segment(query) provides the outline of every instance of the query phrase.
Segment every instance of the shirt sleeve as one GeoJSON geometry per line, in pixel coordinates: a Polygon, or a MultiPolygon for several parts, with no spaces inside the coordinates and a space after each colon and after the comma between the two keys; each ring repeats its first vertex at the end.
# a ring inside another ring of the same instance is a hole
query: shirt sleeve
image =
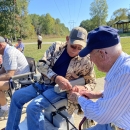
{"type": "Polygon", "coordinates": [[[20,47],[23,51],[24,47],[24,44],[20,44],[19,49],[20,47]]]}
{"type": "Polygon", "coordinates": [[[16,58],[16,55],[11,50],[10,53],[8,52],[6,53],[6,55],[4,56],[4,68],[6,71],[9,71],[9,70],[16,70],[17,69],[17,58],[16,58]],[[11,53],[11,54],[10,54],[11,53]]]}
{"type": "MultiPolygon", "coordinates": [[[[118,77],[118,81],[111,84],[111,90],[115,85],[117,89],[116,92],[117,93],[113,93],[112,96],[106,98],[105,95],[104,96],[103,98],[99,98],[96,102],[94,102],[81,96],[81,97],[78,98],[78,102],[82,108],[86,117],[90,119],[92,119],[101,124],[107,124],[114,121],[115,120],[119,119],[119,117],[120,117],[124,114],[127,109],[129,109],[130,103],[130,95],[129,97],[130,91],[130,74],[123,74],[125,75],[121,75],[118,77]]],[[[105,93],[109,95],[110,92],[114,92],[113,91],[111,91],[105,92],[104,90],[104,94],[105,94],[105,93]]]]}
{"type": "Polygon", "coordinates": [[[54,52],[56,45],[54,42],[53,45],[49,47],[49,48],[44,54],[44,55],[41,60],[44,62],[38,62],[37,65],[37,70],[45,76],[47,76],[50,80],[52,76],[56,74],[52,69],[53,61],[54,63],[52,56],[53,58],[54,52]]]}

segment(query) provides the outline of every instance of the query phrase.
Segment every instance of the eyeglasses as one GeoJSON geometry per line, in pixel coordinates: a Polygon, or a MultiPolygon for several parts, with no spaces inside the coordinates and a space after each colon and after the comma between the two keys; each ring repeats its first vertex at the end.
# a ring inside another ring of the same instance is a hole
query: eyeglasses
{"type": "Polygon", "coordinates": [[[74,46],[75,45],[70,45],[71,48],[75,50],[76,50],[76,49],[80,51],[81,49],[82,51],[82,47],[74,46]]]}

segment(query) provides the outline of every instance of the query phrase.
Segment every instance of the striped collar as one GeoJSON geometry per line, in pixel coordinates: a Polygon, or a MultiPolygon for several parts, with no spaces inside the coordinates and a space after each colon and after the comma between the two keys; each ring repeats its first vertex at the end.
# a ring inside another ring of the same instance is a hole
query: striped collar
{"type": "Polygon", "coordinates": [[[4,50],[4,55],[8,49],[10,47],[7,43],[6,46],[4,50]]]}
{"type": "Polygon", "coordinates": [[[125,57],[128,57],[129,55],[123,52],[121,54],[117,59],[109,71],[106,75],[105,80],[109,82],[113,77],[114,75],[115,77],[115,75],[118,71],[119,70],[121,65],[124,63],[125,57]]]}

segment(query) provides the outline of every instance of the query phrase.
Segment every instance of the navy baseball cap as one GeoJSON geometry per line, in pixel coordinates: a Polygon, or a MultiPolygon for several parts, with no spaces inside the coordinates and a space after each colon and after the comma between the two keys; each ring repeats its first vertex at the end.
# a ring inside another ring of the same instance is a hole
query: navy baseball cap
{"type": "Polygon", "coordinates": [[[99,26],[99,27],[89,32],[87,39],[87,44],[85,48],[79,52],[79,56],[82,57],[86,56],[88,54],[93,50],[96,49],[100,49],[110,47],[115,45],[119,43],[120,39],[119,40],[118,30],[109,26],[99,26]]]}

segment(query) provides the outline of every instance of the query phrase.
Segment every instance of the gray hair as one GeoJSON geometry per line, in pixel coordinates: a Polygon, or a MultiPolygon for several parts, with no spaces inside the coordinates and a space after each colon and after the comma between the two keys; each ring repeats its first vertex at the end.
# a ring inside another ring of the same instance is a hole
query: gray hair
{"type": "Polygon", "coordinates": [[[103,49],[106,50],[107,53],[111,56],[119,54],[122,52],[122,48],[121,43],[119,43],[111,47],[105,48],[103,49]]]}

